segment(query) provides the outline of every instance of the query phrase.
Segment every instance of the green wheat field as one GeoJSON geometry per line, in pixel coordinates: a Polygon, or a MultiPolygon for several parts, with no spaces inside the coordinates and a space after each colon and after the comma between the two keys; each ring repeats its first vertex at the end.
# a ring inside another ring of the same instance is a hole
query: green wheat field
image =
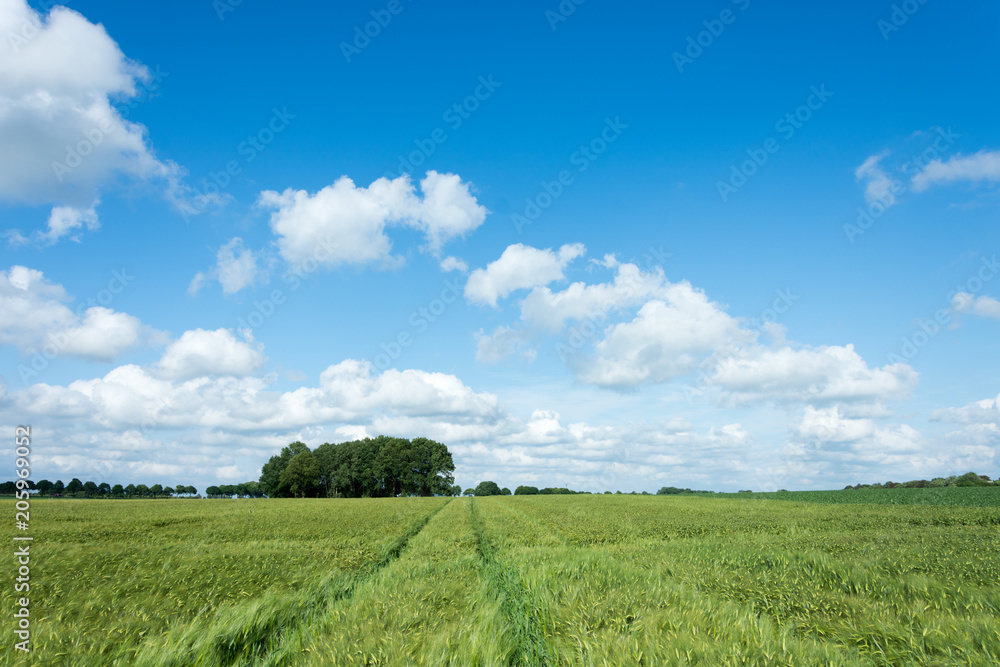
{"type": "MultiPolygon", "coordinates": [[[[952,489],[947,494],[833,492],[852,502],[833,502],[824,492],[723,497],[599,495],[438,498],[277,500],[32,500],[31,654],[16,656],[10,631],[3,664],[189,666],[240,665],[791,665],[1000,665],[1000,489],[952,489]]],[[[13,584],[3,586],[3,608],[14,609],[13,584]]]]}

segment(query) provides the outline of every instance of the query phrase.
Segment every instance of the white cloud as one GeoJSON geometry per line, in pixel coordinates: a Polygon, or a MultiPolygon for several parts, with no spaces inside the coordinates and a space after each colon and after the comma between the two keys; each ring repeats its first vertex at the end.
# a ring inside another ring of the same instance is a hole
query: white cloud
{"type": "MultiPolygon", "coordinates": [[[[21,0],[8,0],[0,5],[0,34],[5,36],[0,66],[0,151],[5,158],[0,166],[0,201],[30,204],[51,203],[56,205],[42,239],[52,243],[84,224],[96,229],[95,203],[101,191],[113,185],[121,176],[142,180],[163,180],[168,191],[177,189],[180,172],[176,165],[159,161],[150,150],[143,125],[125,120],[110,100],[132,98],[140,94],[140,85],[155,86],[150,70],[126,57],[100,24],[92,24],[75,11],[57,5],[44,17],[21,0]]],[[[25,237],[12,233],[15,240],[25,237]]]]}
{"type": "Polygon", "coordinates": [[[954,295],[952,302],[952,306],[956,312],[974,314],[982,317],[994,319],[1000,319],[1000,301],[994,298],[987,296],[976,297],[968,293],[961,292],[954,295]]]}
{"type": "MultiPolygon", "coordinates": [[[[685,281],[671,283],[659,268],[647,272],[632,264],[620,264],[611,255],[596,264],[616,271],[613,281],[591,284],[576,281],[560,292],[544,286],[535,287],[521,303],[521,326],[498,326],[491,335],[476,334],[477,359],[492,364],[511,354],[533,352],[545,334],[558,334],[554,349],[580,382],[606,388],[630,389],[643,384],[660,384],[698,371],[705,383],[718,389],[717,397],[729,405],[762,402],[850,402],[853,413],[858,413],[857,403],[869,403],[872,417],[887,412],[881,402],[905,397],[917,383],[917,374],[905,363],[871,369],[850,345],[809,348],[786,343],[784,327],[774,322],[757,323],[731,315],[699,289],[685,281]]],[[[780,290],[774,307],[791,308],[797,298],[786,290],[780,290]]],[[[549,259],[552,275],[560,268],[549,259]]],[[[494,292],[483,287],[482,293],[490,297],[494,292]]]]}
{"type": "Polygon", "coordinates": [[[156,367],[160,376],[171,379],[185,379],[208,376],[231,376],[240,377],[250,375],[259,369],[266,360],[259,346],[253,347],[247,342],[239,341],[227,328],[211,331],[196,329],[184,332],[179,339],[169,344],[156,367]]]}
{"type": "Polygon", "coordinates": [[[479,227],[483,222],[488,212],[486,208],[478,204],[469,183],[463,183],[457,174],[441,174],[433,170],[428,172],[420,184],[424,197],[422,202],[415,206],[417,210],[413,216],[417,227],[423,230],[426,236],[428,248],[437,255],[443,245],[452,239],[462,237],[479,227]]]}
{"type": "Polygon", "coordinates": [[[983,150],[971,156],[965,156],[957,155],[945,161],[938,159],[929,162],[920,172],[913,176],[912,180],[913,190],[919,192],[925,190],[933,185],[963,181],[975,183],[986,181],[991,182],[1000,182],[1000,151],[993,151],[983,150]]]}
{"type": "Polygon", "coordinates": [[[671,285],[659,268],[651,272],[643,271],[634,264],[620,264],[611,256],[606,256],[600,265],[617,270],[613,282],[589,284],[575,281],[564,290],[556,292],[545,286],[534,288],[521,304],[521,318],[525,323],[554,333],[560,331],[568,321],[595,320],[600,321],[617,312],[641,305],[653,298],[669,301],[671,285]]]}
{"type": "Polygon", "coordinates": [[[31,354],[38,350],[43,351],[47,357],[74,356],[92,360],[111,361],[127,349],[146,344],[158,344],[164,335],[145,325],[136,317],[99,306],[73,311],[65,304],[71,300],[61,285],[50,283],[40,271],[21,266],[14,266],[5,272],[0,270],[0,344],[15,345],[23,354],[31,354]]]}
{"type": "Polygon", "coordinates": [[[896,198],[893,191],[896,186],[892,178],[887,175],[880,164],[881,160],[890,154],[887,150],[871,156],[855,170],[855,175],[858,181],[865,183],[865,193],[866,201],[869,205],[878,202],[888,207],[896,203],[896,198]]]}
{"type": "Polygon", "coordinates": [[[468,264],[462,260],[452,256],[449,256],[440,262],[440,266],[441,270],[446,272],[457,271],[464,273],[468,272],[468,264]]]}
{"type": "Polygon", "coordinates": [[[817,441],[823,443],[835,443],[854,442],[872,436],[876,430],[874,420],[863,418],[849,418],[842,415],[839,406],[819,409],[812,406],[806,406],[802,419],[796,430],[796,434],[799,438],[810,441],[817,441]]]}
{"type": "Polygon", "coordinates": [[[223,294],[233,294],[251,286],[258,281],[266,279],[266,273],[259,264],[259,255],[252,250],[245,247],[240,237],[235,237],[218,249],[216,257],[216,266],[208,272],[200,272],[196,274],[189,285],[188,292],[195,295],[209,278],[216,280],[222,285],[223,294]]]}
{"type": "Polygon", "coordinates": [[[87,209],[76,208],[69,206],[59,206],[52,209],[48,222],[48,230],[44,233],[39,232],[39,238],[45,240],[48,244],[53,244],[63,237],[67,237],[74,241],[80,242],[80,235],[74,231],[84,226],[92,232],[100,227],[96,210],[97,201],[87,209]]]}
{"type": "Polygon", "coordinates": [[[694,371],[702,360],[714,351],[724,349],[741,340],[748,340],[748,334],[740,329],[739,321],[725,313],[702,292],[685,281],[665,287],[663,298],[646,301],[633,320],[608,327],[602,340],[596,343],[593,355],[584,357],[577,365],[577,374],[582,381],[604,387],[626,388],[649,382],[659,383],[694,371]]]}
{"type": "Polygon", "coordinates": [[[468,279],[465,290],[465,298],[475,304],[496,306],[498,298],[506,297],[513,291],[544,285],[564,278],[563,271],[570,262],[586,252],[582,244],[566,244],[557,251],[549,249],[542,250],[518,243],[508,246],[499,258],[484,268],[475,269],[468,279]]]}
{"type": "Polygon", "coordinates": [[[537,351],[531,347],[530,339],[526,336],[524,331],[505,326],[498,326],[492,334],[486,334],[481,330],[475,334],[476,344],[476,360],[484,363],[495,364],[512,355],[519,354],[525,362],[533,362],[537,356],[537,351]]]}
{"type": "Polygon", "coordinates": [[[884,400],[905,398],[917,384],[918,375],[910,366],[900,363],[871,369],[851,345],[844,346],[826,346],[796,349],[789,346],[773,349],[755,347],[742,354],[729,356],[719,361],[711,378],[713,384],[721,389],[724,400],[733,404],[744,404],[770,400],[782,402],[807,402],[816,403],[870,401],[879,402],[884,400]]]}
{"type": "Polygon", "coordinates": [[[487,210],[477,203],[468,183],[463,183],[457,175],[429,171],[420,184],[424,198],[418,197],[408,174],[392,180],[380,178],[367,187],[357,187],[351,179],[345,176],[311,196],[306,190],[287,189],[283,192],[263,191],[258,200],[259,206],[273,210],[270,221],[272,230],[278,237],[279,253],[294,267],[310,260],[328,266],[392,261],[390,240],[386,233],[387,227],[393,225],[413,227],[424,232],[428,248],[436,254],[444,243],[476,229],[485,219],[487,210]]]}
{"type": "Polygon", "coordinates": [[[932,414],[932,419],[939,421],[954,422],[966,424],[988,424],[1000,426],[1000,395],[999,397],[973,402],[959,408],[948,408],[936,410],[932,414]]]}

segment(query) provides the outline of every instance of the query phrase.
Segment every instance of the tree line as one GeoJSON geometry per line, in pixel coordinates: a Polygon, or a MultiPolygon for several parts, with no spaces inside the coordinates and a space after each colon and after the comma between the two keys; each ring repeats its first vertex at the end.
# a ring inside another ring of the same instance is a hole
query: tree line
{"type": "MultiPolygon", "coordinates": [[[[74,477],[68,484],[58,480],[54,482],[44,479],[37,482],[28,481],[28,488],[37,491],[40,496],[98,497],[115,498],[149,498],[197,495],[198,491],[194,486],[185,485],[167,486],[156,484],[149,486],[144,484],[112,485],[90,481],[84,482],[74,477]]],[[[0,483],[0,495],[14,494],[16,490],[14,481],[0,483]]]]}
{"type": "Polygon", "coordinates": [[[994,486],[1000,486],[1000,480],[992,481],[989,476],[975,473],[971,471],[959,476],[939,477],[931,479],[912,480],[900,483],[889,481],[884,483],[848,485],[843,490],[851,490],[889,488],[930,488],[953,487],[994,486]]]}
{"type": "Polygon", "coordinates": [[[262,467],[259,485],[262,492],[269,497],[332,497],[363,498],[409,496],[459,495],[461,488],[454,485],[454,464],[451,453],[444,444],[422,437],[411,439],[379,436],[340,443],[325,443],[312,450],[304,443],[298,441],[290,443],[262,467]]]}

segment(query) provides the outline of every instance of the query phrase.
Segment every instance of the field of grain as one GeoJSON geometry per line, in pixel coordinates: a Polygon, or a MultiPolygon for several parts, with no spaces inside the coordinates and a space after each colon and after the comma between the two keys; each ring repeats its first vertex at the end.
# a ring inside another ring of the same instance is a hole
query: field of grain
{"type": "MultiPolygon", "coordinates": [[[[32,501],[32,653],[26,659],[4,649],[4,664],[109,665],[993,665],[1000,661],[1000,508],[954,505],[846,504],[690,496],[583,496],[324,500],[32,501]]],[[[4,586],[3,605],[13,607],[12,586],[4,586]]]]}

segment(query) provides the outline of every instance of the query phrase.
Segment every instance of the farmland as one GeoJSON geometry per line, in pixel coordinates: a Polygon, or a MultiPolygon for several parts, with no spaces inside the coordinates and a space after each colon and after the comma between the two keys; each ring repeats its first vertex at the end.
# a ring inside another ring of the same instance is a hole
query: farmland
{"type": "MultiPolygon", "coordinates": [[[[129,665],[317,664],[370,665],[951,665],[1000,663],[1000,508],[989,506],[807,502],[772,499],[785,493],[766,497],[544,496],[402,499],[98,501],[33,501],[32,654],[20,661],[6,648],[4,664],[129,665]]],[[[11,586],[4,586],[3,605],[13,607],[11,586]]]]}

